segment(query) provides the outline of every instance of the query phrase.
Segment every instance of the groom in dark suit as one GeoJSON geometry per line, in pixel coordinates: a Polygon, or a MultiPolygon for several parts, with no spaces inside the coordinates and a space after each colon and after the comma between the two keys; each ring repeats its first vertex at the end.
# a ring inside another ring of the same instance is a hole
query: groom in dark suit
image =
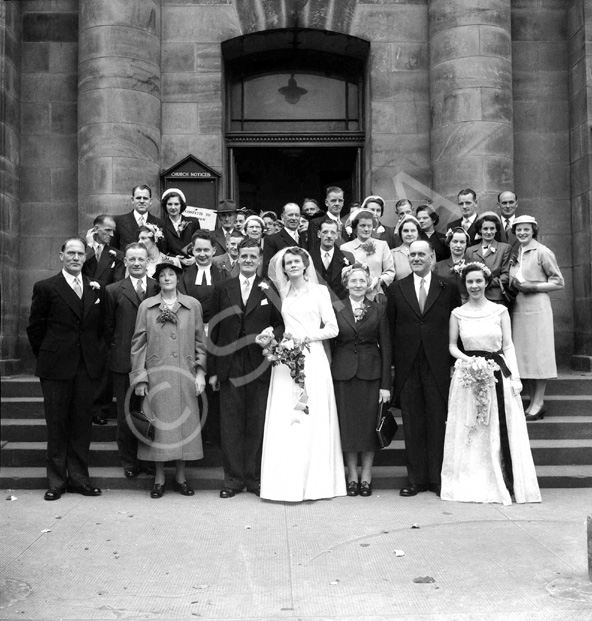
{"type": "Polygon", "coordinates": [[[152,192],[149,186],[145,185],[138,185],[133,188],[131,200],[133,206],[133,210],[125,214],[114,217],[116,227],[111,244],[114,248],[124,251],[128,244],[134,242],[138,241],[139,228],[147,223],[155,225],[164,230],[164,224],[162,220],[149,213],[149,209],[152,203],[152,192]]]}
{"type": "Polygon", "coordinates": [[[262,444],[265,415],[270,376],[270,364],[263,356],[261,346],[255,342],[255,337],[268,327],[272,326],[277,339],[284,330],[279,307],[279,298],[270,285],[257,276],[257,269],[261,261],[261,248],[256,240],[244,239],[239,246],[240,276],[219,283],[215,286],[209,330],[208,349],[208,372],[210,385],[215,389],[220,388],[221,445],[223,454],[224,486],[220,493],[220,498],[229,498],[242,491],[246,486],[247,491],[259,495],[262,444]]]}
{"type": "Polygon", "coordinates": [[[403,420],[408,478],[408,486],[401,489],[400,496],[414,496],[419,492],[430,490],[439,495],[441,483],[440,475],[442,464],[451,362],[448,346],[449,320],[451,311],[462,303],[458,289],[453,282],[439,277],[430,270],[435,252],[428,241],[422,240],[411,243],[409,257],[412,274],[391,284],[388,290],[387,310],[393,343],[393,357],[395,369],[395,400],[399,399],[403,420]]]}
{"type": "Polygon", "coordinates": [[[88,496],[98,496],[102,491],[89,483],[88,458],[92,427],[91,416],[94,393],[101,369],[99,352],[102,335],[103,315],[101,289],[91,287],[90,280],[80,273],[86,257],[86,244],[81,238],[69,238],[62,247],[60,257],[63,267],[62,271],[53,277],[35,283],[27,335],[37,361],[35,374],[40,378],[44,401],[44,408],[47,427],[47,474],[49,486],[44,498],[49,501],[58,500],[66,490],[88,496]]]}

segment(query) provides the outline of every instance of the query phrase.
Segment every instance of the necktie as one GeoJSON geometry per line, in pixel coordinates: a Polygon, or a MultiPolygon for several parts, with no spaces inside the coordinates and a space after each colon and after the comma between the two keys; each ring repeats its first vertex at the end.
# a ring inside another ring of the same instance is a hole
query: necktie
{"type": "Polygon", "coordinates": [[[506,233],[510,232],[511,228],[511,224],[510,219],[506,218],[505,221],[505,229],[506,233]]]}
{"type": "Polygon", "coordinates": [[[142,283],[142,280],[138,280],[137,283],[136,292],[139,299],[141,301],[144,299],[145,293],[142,283]]]}
{"type": "Polygon", "coordinates": [[[325,269],[328,269],[331,262],[331,257],[329,252],[326,252],[324,253],[323,262],[325,269]]]}
{"type": "Polygon", "coordinates": [[[83,293],[82,288],[80,281],[78,277],[77,276],[74,280],[73,288],[79,299],[83,299],[82,298],[83,293]]]}
{"type": "Polygon", "coordinates": [[[95,255],[97,262],[97,264],[100,260],[103,248],[102,244],[97,244],[95,248],[95,255]]]}
{"type": "Polygon", "coordinates": [[[422,277],[420,281],[419,296],[418,298],[420,311],[423,313],[427,296],[426,290],[425,287],[425,279],[423,278],[422,277]]]}
{"type": "Polygon", "coordinates": [[[467,219],[463,219],[462,226],[462,228],[467,232],[470,227],[471,222],[467,219]]]}
{"type": "Polygon", "coordinates": [[[140,215],[139,218],[139,226],[143,226],[145,223],[145,219],[143,215],[140,215]]]}
{"type": "Polygon", "coordinates": [[[245,278],[243,281],[242,294],[242,300],[244,305],[246,306],[250,293],[251,288],[250,279],[245,278]]]}
{"type": "Polygon", "coordinates": [[[489,246],[484,246],[482,250],[483,257],[487,256],[487,254],[489,250],[489,246]]]}

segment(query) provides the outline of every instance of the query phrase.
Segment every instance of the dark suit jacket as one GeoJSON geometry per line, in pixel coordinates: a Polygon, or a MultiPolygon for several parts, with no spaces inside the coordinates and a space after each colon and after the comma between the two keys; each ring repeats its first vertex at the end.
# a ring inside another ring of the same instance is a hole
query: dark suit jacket
{"type": "Polygon", "coordinates": [[[165,248],[164,253],[173,256],[179,256],[187,257],[192,255],[186,250],[191,241],[192,236],[196,230],[200,229],[200,225],[198,220],[194,218],[186,218],[181,216],[183,222],[187,222],[186,226],[179,236],[170,218],[168,216],[164,218],[164,230],[163,228],[165,248]]]}
{"type": "Polygon", "coordinates": [[[325,269],[322,259],[322,252],[319,245],[311,254],[314,266],[320,283],[326,285],[329,289],[337,298],[341,300],[347,297],[348,293],[341,281],[341,273],[343,268],[347,266],[355,263],[355,258],[351,252],[341,250],[335,246],[332,262],[329,265],[328,269],[325,269]]]}
{"type": "Polygon", "coordinates": [[[331,369],[334,380],[346,381],[354,377],[364,380],[373,380],[380,379],[380,388],[390,390],[391,378],[391,341],[386,311],[386,307],[369,300],[365,301],[367,312],[359,322],[355,321],[350,300],[347,297],[342,308],[336,312],[339,333],[332,343],[332,356],[331,369]]]}
{"type": "Polygon", "coordinates": [[[75,376],[82,356],[90,378],[97,379],[100,375],[103,362],[100,355],[103,327],[103,289],[95,290],[91,289],[89,279],[82,275],[83,296],[80,300],[61,273],[34,284],[33,295],[29,323],[27,333],[30,344],[37,361],[35,374],[40,378],[55,380],[70,380],[75,376]]]}
{"type": "Polygon", "coordinates": [[[109,285],[123,278],[125,274],[125,267],[123,261],[123,253],[109,245],[104,246],[99,262],[97,262],[94,249],[88,248],[85,262],[82,268],[82,273],[90,279],[99,282],[103,290],[109,285]],[[110,254],[110,251],[116,255],[110,254]]]}
{"type": "Polygon", "coordinates": [[[433,246],[437,262],[445,259],[450,256],[450,252],[448,247],[445,243],[445,235],[436,231],[429,237],[422,231],[419,238],[430,242],[433,246]]]}
{"type": "Polygon", "coordinates": [[[211,285],[196,285],[195,282],[197,274],[197,265],[193,264],[183,274],[179,282],[178,287],[179,291],[196,299],[201,303],[203,315],[203,322],[208,323],[211,317],[211,309],[214,292],[214,286],[219,282],[226,280],[226,278],[222,271],[213,265],[211,267],[211,285]]]}
{"type": "Polygon", "coordinates": [[[307,248],[307,236],[301,233],[299,239],[301,243],[297,244],[292,236],[284,229],[276,234],[264,237],[263,260],[263,270],[265,274],[267,273],[270,259],[279,251],[284,248],[298,245],[303,248],[307,248]]]}
{"type": "Polygon", "coordinates": [[[465,258],[466,262],[479,262],[485,264],[492,271],[492,275],[496,280],[486,290],[486,297],[493,301],[499,301],[504,300],[499,283],[500,281],[506,289],[509,283],[509,274],[511,254],[512,254],[510,244],[499,243],[494,240],[491,244],[491,248],[495,249],[494,253],[490,252],[484,257],[482,253],[482,247],[481,243],[471,247],[465,251],[465,258]]]}
{"type": "MultiPolygon", "coordinates": [[[[473,221],[467,232],[470,238],[470,246],[480,242],[480,237],[477,237],[478,233],[475,224],[478,218],[473,221]]],[[[449,222],[446,229],[453,229],[457,227],[462,227],[463,218],[462,217],[449,222]]]]}
{"type": "MultiPolygon", "coordinates": [[[[326,221],[332,221],[328,216],[324,215],[323,217],[314,218],[310,220],[307,232],[307,241],[306,248],[311,254],[320,247],[320,239],[318,236],[318,232],[322,223],[326,221]]],[[[342,228],[341,233],[337,238],[335,245],[338,247],[350,239],[345,227],[345,225],[341,224],[342,228]]]]}
{"type": "MultiPolygon", "coordinates": [[[[111,371],[119,373],[129,373],[131,369],[130,353],[131,349],[131,343],[134,332],[137,313],[140,302],[132,283],[131,279],[129,277],[110,285],[105,289],[105,341],[110,352],[109,367],[111,371]]],[[[147,277],[147,288],[145,294],[145,299],[157,294],[157,284],[155,280],[147,277]]]]}
{"type": "Polygon", "coordinates": [[[233,278],[215,285],[212,306],[212,321],[210,325],[208,343],[208,376],[217,375],[220,381],[227,381],[231,376],[232,360],[237,349],[245,348],[244,365],[240,376],[247,376],[252,373],[255,380],[268,382],[270,373],[270,363],[263,357],[262,349],[253,339],[270,325],[274,329],[275,337],[279,340],[283,331],[283,322],[281,317],[279,296],[269,283],[265,283],[268,289],[258,286],[264,281],[257,276],[253,284],[249,298],[245,307],[242,302],[239,277],[233,278]]]}
{"type": "MultiPolygon", "coordinates": [[[[114,220],[116,224],[116,229],[113,238],[111,242],[111,246],[124,252],[126,247],[130,243],[138,241],[139,228],[136,221],[132,210],[126,214],[114,216],[114,220]]],[[[147,222],[159,226],[162,230],[164,226],[163,221],[148,212],[147,217],[147,222]]],[[[164,242],[158,246],[163,250],[164,242]]]]}
{"type": "Polygon", "coordinates": [[[221,271],[226,279],[235,277],[239,275],[240,269],[237,261],[235,261],[233,266],[231,266],[231,261],[228,253],[213,257],[212,264],[221,271]]]}
{"type": "Polygon", "coordinates": [[[505,228],[502,228],[500,236],[500,242],[506,243],[510,245],[512,254],[518,254],[520,244],[517,238],[511,230],[511,227],[506,234],[505,228]]]}
{"type": "Polygon", "coordinates": [[[433,272],[423,314],[420,311],[412,274],[400,280],[394,282],[388,287],[387,308],[390,329],[393,341],[393,360],[395,367],[395,400],[399,396],[416,357],[422,345],[442,397],[447,402],[450,376],[451,357],[448,350],[449,319],[452,310],[461,304],[458,288],[452,281],[439,277],[433,272]]]}
{"type": "Polygon", "coordinates": [[[227,253],[226,236],[222,228],[218,228],[212,232],[212,239],[214,243],[214,250],[215,248],[214,256],[218,256],[227,253]]]}
{"type": "Polygon", "coordinates": [[[394,228],[380,223],[378,228],[382,227],[384,230],[379,233],[373,230],[372,237],[376,239],[380,239],[387,242],[388,245],[391,250],[401,245],[401,241],[399,236],[394,232],[394,228]]]}

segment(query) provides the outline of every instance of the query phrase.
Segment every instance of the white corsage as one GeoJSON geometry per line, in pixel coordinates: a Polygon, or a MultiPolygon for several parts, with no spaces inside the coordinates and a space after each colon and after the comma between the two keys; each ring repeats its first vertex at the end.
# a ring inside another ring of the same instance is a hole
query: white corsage
{"type": "Polygon", "coordinates": [[[110,257],[114,258],[114,260],[117,256],[117,252],[115,250],[111,249],[108,252],[110,257]]]}
{"type": "Polygon", "coordinates": [[[95,281],[91,281],[90,280],[89,285],[91,288],[92,289],[96,291],[96,290],[100,290],[100,288],[101,288],[99,283],[95,281]]]}
{"type": "Polygon", "coordinates": [[[258,284],[258,287],[261,291],[265,291],[269,289],[269,285],[266,282],[262,281],[258,284]]]}
{"type": "Polygon", "coordinates": [[[345,266],[349,266],[350,264],[349,260],[345,257],[343,259],[343,263],[345,266]]]}

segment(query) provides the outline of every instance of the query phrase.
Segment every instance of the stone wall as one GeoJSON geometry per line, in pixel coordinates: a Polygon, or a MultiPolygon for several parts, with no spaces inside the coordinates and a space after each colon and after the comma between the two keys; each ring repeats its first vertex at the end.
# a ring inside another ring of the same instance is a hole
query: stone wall
{"type": "Polygon", "coordinates": [[[512,43],[514,130],[514,187],[519,199],[519,213],[534,215],[540,226],[540,241],[551,248],[556,254],[566,282],[564,290],[551,294],[555,318],[557,360],[562,364],[568,364],[573,345],[573,325],[572,232],[569,175],[569,132],[567,6],[563,0],[550,1],[534,10],[529,0],[512,0],[512,43]]]}
{"type": "Polygon", "coordinates": [[[18,371],[19,297],[19,268],[18,270],[20,180],[19,175],[20,151],[21,143],[19,110],[20,106],[20,49],[21,19],[19,2],[7,1],[0,5],[0,91],[2,95],[0,106],[0,168],[2,172],[0,187],[0,251],[1,269],[0,276],[2,331],[0,338],[0,372],[4,375],[10,375],[18,371]]]}

